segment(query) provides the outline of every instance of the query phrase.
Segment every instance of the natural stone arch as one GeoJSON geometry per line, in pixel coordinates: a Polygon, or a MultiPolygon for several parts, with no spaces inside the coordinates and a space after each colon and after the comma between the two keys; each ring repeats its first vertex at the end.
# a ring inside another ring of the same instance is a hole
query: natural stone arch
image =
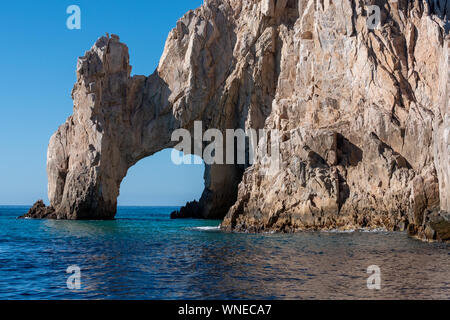
{"type": "MultiPolygon", "coordinates": [[[[403,1],[391,5],[387,0],[377,0],[381,13],[381,30],[368,27],[365,2],[351,0],[331,1],[301,0],[208,0],[197,10],[188,12],[169,35],[158,69],[151,77],[131,76],[126,47],[115,37],[101,38],[79,63],[77,84],[74,89],[74,113],[51,140],[48,158],[50,208],[34,207],[28,216],[77,219],[92,218],[111,218],[115,211],[118,187],[127,169],[140,159],[172,145],[169,133],[178,128],[192,129],[194,121],[201,120],[205,129],[265,128],[280,130],[280,169],[271,176],[259,176],[264,167],[257,164],[246,170],[239,186],[237,200],[222,223],[223,229],[260,232],[362,227],[404,230],[423,239],[448,239],[450,198],[449,153],[449,26],[450,8],[447,0],[403,1]]],[[[204,212],[213,212],[214,200],[222,197],[208,195],[204,212]]],[[[218,184],[215,195],[228,190],[218,184]]],[[[210,171],[212,176],[224,168],[210,171]]]]}
{"type": "MultiPolygon", "coordinates": [[[[172,90],[157,72],[148,78],[140,76],[130,77],[128,49],[116,36],[100,38],[93,47],[79,62],[77,69],[77,82],[73,91],[74,113],[51,139],[48,154],[49,194],[52,207],[56,209],[58,217],[68,219],[110,219],[114,217],[121,183],[129,168],[142,159],[162,150],[175,147],[177,143],[170,138],[175,129],[184,128],[192,131],[192,124],[195,119],[208,123],[193,113],[189,115],[183,110],[183,119],[177,118],[173,111],[180,94],[174,95],[172,90]]],[[[205,175],[205,190],[195,212],[196,216],[208,218],[223,218],[236,199],[238,184],[242,176],[241,170],[233,165],[207,165],[205,175]]],[[[210,123],[220,127],[219,123],[210,123]]]]}
{"type": "MultiPolygon", "coordinates": [[[[131,76],[128,48],[114,35],[100,38],[90,50],[77,62],[77,81],[72,92],[74,103],[74,112],[50,139],[47,167],[49,181],[48,192],[51,205],[40,214],[32,214],[37,210],[31,210],[31,216],[65,219],[111,219],[115,215],[121,180],[126,176],[127,170],[140,160],[164,149],[173,148],[177,142],[170,141],[173,130],[183,128],[192,131],[194,121],[202,121],[204,130],[215,128],[220,130],[242,128],[263,128],[265,118],[269,115],[277,81],[276,52],[277,41],[270,32],[256,43],[248,42],[247,35],[241,35],[245,42],[236,35],[235,4],[221,1],[209,1],[198,9],[189,12],[177,22],[177,27],[170,32],[157,70],[150,76],[131,76]],[[235,50],[247,50],[253,57],[251,64],[241,65],[235,59],[235,50]]],[[[237,188],[245,168],[241,165],[217,165],[205,166],[205,188],[199,204],[195,204],[195,215],[208,218],[223,218],[237,197],[237,188]]],[[[253,37],[257,40],[261,35],[259,30],[253,37]]]]}

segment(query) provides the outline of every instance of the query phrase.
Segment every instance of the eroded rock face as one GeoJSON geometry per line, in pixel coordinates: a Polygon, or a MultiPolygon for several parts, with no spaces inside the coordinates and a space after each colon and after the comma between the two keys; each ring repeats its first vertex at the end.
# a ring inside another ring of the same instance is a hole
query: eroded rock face
{"type": "MultiPolygon", "coordinates": [[[[157,70],[150,76],[130,76],[128,48],[115,36],[100,38],[90,50],[78,61],[77,80],[72,93],[74,101],[74,113],[58,130],[51,139],[48,150],[49,199],[58,219],[111,219],[115,216],[120,184],[128,169],[140,160],[166,148],[170,148],[177,144],[170,139],[174,129],[183,128],[193,131],[193,121],[202,121],[205,130],[209,128],[243,128],[248,121],[254,128],[262,128],[269,113],[275,90],[275,80],[267,84],[264,79],[255,79],[254,75],[260,73],[262,68],[271,68],[265,77],[276,71],[269,57],[260,57],[253,51],[258,65],[249,67],[242,60],[237,67],[234,52],[236,48],[238,9],[234,3],[209,1],[199,9],[189,12],[177,23],[177,27],[169,34],[164,52],[157,70]]],[[[198,205],[197,216],[207,218],[223,218],[237,198],[237,187],[242,177],[244,167],[231,165],[212,165],[205,168],[205,190],[198,205]]],[[[30,211],[29,217],[42,217],[30,211]]]]}
{"type": "Polygon", "coordinates": [[[260,174],[262,168],[256,165],[246,171],[239,189],[238,199],[221,226],[227,230],[254,231],[325,229],[385,228],[389,230],[404,230],[408,227],[411,234],[430,240],[439,237],[432,231],[431,212],[448,209],[449,146],[448,141],[449,67],[448,63],[449,41],[445,31],[450,11],[447,1],[424,2],[420,1],[370,1],[381,7],[382,19],[379,29],[369,30],[367,23],[367,12],[361,1],[298,1],[300,15],[293,26],[282,24],[277,27],[279,37],[283,42],[277,90],[271,114],[266,121],[266,127],[281,130],[283,134],[280,171],[274,176],[265,176],[260,174]]]}
{"type": "Polygon", "coordinates": [[[449,32],[450,1],[391,1],[383,0],[366,2],[381,7],[381,24],[376,30],[368,27],[368,11],[363,1],[347,0],[213,0],[186,14],[169,35],[158,69],[150,77],[130,76],[128,49],[116,36],[100,38],[78,63],[76,84],[73,91],[74,113],[51,139],[48,155],[49,197],[58,219],[114,218],[120,184],[128,169],[138,161],[163,149],[173,147],[170,134],[177,128],[193,129],[193,121],[200,120],[205,128],[231,128],[278,129],[281,133],[281,164],[274,176],[263,175],[264,166],[207,165],[205,176],[205,190],[199,203],[194,203],[185,208],[184,213],[195,211],[195,216],[221,218],[227,213],[221,228],[240,231],[293,231],[311,229],[385,228],[391,230],[405,230],[424,239],[443,239],[437,234],[445,234],[446,219],[435,216],[439,210],[450,212],[449,69],[449,32]]]}

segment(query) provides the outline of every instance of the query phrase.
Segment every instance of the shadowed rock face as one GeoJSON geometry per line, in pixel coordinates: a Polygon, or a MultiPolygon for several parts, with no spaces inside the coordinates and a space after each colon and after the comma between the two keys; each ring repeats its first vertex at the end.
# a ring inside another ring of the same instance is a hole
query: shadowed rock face
{"type": "Polygon", "coordinates": [[[74,113],[51,139],[48,154],[49,195],[53,215],[61,219],[110,219],[114,217],[120,185],[129,168],[143,158],[175,145],[170,136],[175,129],[184,128],[192,131],[194,121],[202,120],[204,129],[267,128],[281,131],[281,164],[273,175],[262,175],[266,167],[258,163],[252,166],[214,165],[205,167],[205,190],[199,203],[190,203],[180,214],[210,218],[224,218],[222,228],[226,230],[249,231],[293,231],[311,229],[385,228],[391,230],[409,230],[410,234],[425,239],[447,240],[449,226],[446,212],[450,211],[449,70],[449,32],[450,1],[370,1],[381,7],[381,23],[379,29],[369,30],[367,24],[368,11],[360,0],[241,0],[214,0],[185,15],[170,33],[158,68],[151,77],[130,76],[128,49],[116,36],[100,38],[78,63],[76,83],[73,90],[74,113]]]}

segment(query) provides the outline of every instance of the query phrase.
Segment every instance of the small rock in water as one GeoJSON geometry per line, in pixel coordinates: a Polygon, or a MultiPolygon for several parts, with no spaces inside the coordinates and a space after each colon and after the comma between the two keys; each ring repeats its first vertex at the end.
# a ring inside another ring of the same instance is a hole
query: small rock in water
{"type": "Polygon", "coordinates": [[[47,207],[44,203],[43,200],[38,200],[32,207],[28,212],[28,213],[20,217],[22,219],[26,218],[37,219],[57,219],[57,217],[55,213],[55,211],[52,206],[47,207]]]}

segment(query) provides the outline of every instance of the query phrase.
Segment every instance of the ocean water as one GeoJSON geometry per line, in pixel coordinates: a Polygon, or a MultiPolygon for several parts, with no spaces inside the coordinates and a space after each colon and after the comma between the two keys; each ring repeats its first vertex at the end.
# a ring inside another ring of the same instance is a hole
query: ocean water
{"type": "Polygon", "coordinates": [[[373,232],[353,232],[341,233],[310,232],[295,234],[237,234],[221,232],[218,228],[220,221],[184,220],[169,220],[169,214],[175,207],[120,207],[115,221],[58,221],[18,220],[18,216],[26,212],[28,208],[0,206],[0,299],[338,299],[450,299],[450,245],[436,243],[425,243],[409,238],[403,233],[373,232]],[[367,289],[367,267],[376,265],[380,268],[381,290],[367,289]],[[69,290],[66,283],[70,274],[66,273],[67,267],[76,265],[81,269],[79,290],[69,290]]]}

